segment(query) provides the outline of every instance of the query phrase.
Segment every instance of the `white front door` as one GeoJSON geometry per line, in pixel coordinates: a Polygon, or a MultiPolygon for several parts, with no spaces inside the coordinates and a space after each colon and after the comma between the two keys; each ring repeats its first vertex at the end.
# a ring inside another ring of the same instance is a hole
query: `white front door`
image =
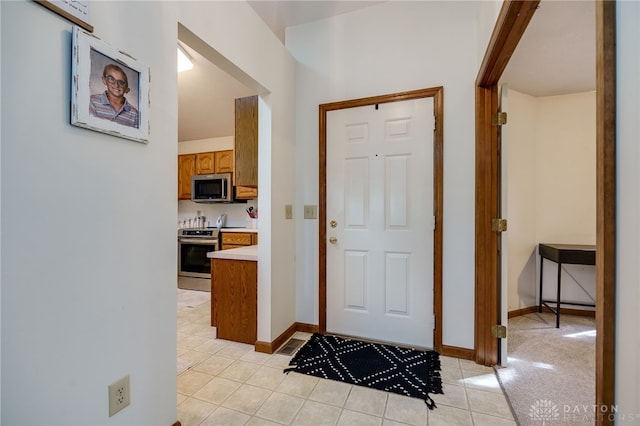
{"type": "Polygon", "coordinates": [[[330,111],[327,116],[327,195],[326,199],[327,235],[326,265],[327,273],[326,332],[426,348],[433,348],[433,256],[434,238],[433,147],[434,125],[433,97],[330,111]]]}

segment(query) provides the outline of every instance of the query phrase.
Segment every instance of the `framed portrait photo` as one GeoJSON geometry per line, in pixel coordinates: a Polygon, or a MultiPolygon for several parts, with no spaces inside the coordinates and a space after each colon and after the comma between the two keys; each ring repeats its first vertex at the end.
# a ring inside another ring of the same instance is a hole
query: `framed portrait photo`
{"type": "Polygon", "coordinates": [[[73,26],[71,117],[71,124],[80,127],[144,143],[149,142],[149,68],[129,54],[115,48],[79,27],[73,26]]]}

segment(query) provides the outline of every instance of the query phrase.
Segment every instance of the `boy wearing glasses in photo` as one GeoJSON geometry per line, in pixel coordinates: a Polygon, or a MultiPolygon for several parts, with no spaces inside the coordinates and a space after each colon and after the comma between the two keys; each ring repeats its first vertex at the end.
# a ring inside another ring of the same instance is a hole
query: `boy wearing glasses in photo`
{"type": "Polygon", "coordinates": [[[129,103],[124,95],[130,91],[126,74],[120,67],[114,64],[109,64],[104,67],[102,81],[106,88],[105,92],[98,94],[91,95],[89,109],[90,114],[96,117],[109,120],[124,125],[137,128],[139,127],[139,115],[138,110],[129,103]]]}

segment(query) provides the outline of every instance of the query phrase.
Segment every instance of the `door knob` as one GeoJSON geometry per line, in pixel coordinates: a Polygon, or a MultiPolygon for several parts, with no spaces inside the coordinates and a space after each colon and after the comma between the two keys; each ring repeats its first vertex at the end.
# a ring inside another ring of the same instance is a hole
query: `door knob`
{"type": "Polygon", "coordinates": [[[329,242],[332,244],[336,244],[337,242],[337,238],[333,236],[329,238],[329,242]]]}

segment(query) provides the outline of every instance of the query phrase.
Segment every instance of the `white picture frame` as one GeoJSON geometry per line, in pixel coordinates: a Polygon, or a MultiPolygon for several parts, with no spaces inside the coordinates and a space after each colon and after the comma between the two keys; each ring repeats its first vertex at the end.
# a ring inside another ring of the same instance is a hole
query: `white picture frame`
{"type": "Polygon", "coordinates": [[[72,37],[72,65],[71,124],[80,127],[143,143],[148,143],[150,131],[149,116],[149,92],[150,72],[147,66],[129,54],[113,47],[92,34],[74,25],[72,37]],[[123,96],[126,101],[123,106],[113,106],[114,102],[123,102],[123,96]]]}

